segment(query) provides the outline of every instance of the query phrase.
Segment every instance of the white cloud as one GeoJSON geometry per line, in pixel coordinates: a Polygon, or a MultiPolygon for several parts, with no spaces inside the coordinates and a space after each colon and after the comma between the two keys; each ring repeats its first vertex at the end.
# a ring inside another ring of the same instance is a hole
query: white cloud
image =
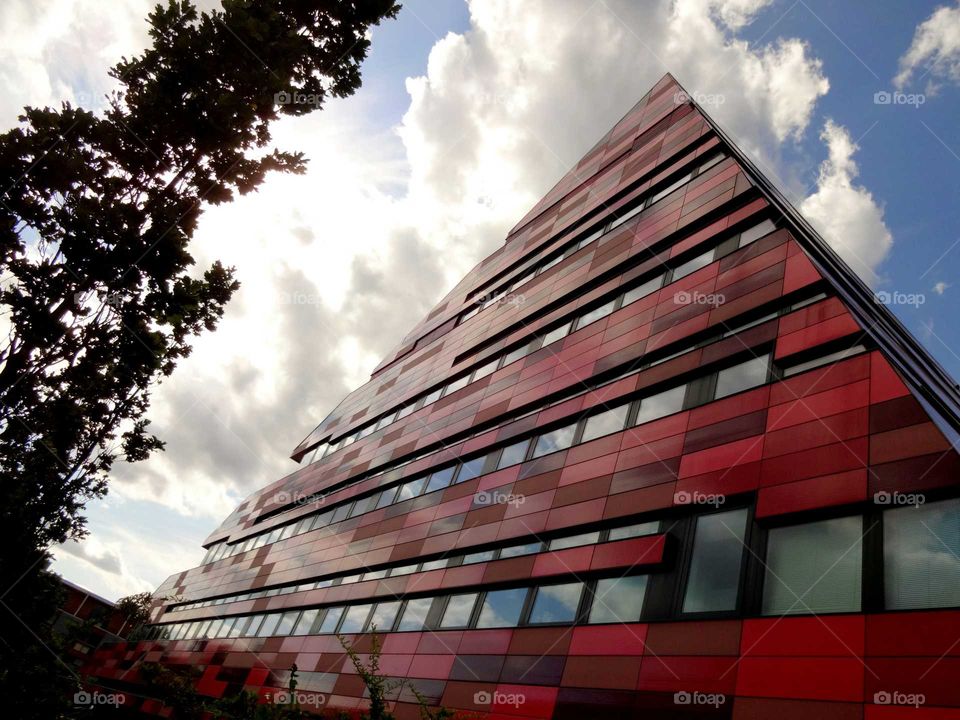
{"type": "MultiPolygon", "coordinates": [[[[370,371],[456,280],[502,243],[507,231],[666,71],[673,73],[688,91],[722,97],[724,102],[706,108],[770,174],[782,173],[781,147],[802,138],[829,83],[809,46],[795,37],[751,46],[735,34],[771,5],[771,0],[614,2],[473,0],[470,4],[470,31],[441,38],[432,48],[424,76],[407,79],[410,103],[397,129],[372,126],[366,91],[311,116],[285,120],[274,128],[279,147],[304,150],[312,161],[306,175],[270,177],[257,193],[204,213],[192,249],[201,267],[216,259],[235,265],[242,285],[216,333],[201,338],[192,354],[154,394],[153,427],[168,443],[167,451],[137,466],[116,466],[111,493],[130,503],[158,502],[184,518],[207,518],[210,530],[244,496],[295,468],[286,454],[348,391],[365,381],[370,371]]],[[[826,136],[832,159],[814,199],[838,192],[837,201],[856,200],[864,216],[883,217],[868,193],[849,184],[856,171],[849,152],[834,154],[836,140],[826,136]]],[[[81,25],[80,47],[93,47],[101,36],[127,38],[129,55],[143,33],[128,16],[131,12],[101,20],[107,30],[81,25]]],[[[62,44],[62,34],[39,32],[31,70],[54,88],[58,71],[45,58],[62,44]]],[[[137,571],[159,583],[161,559],[169,572],[181,570],[186,560],[161,556],[156,542],[129,542],[130,552],[154,553],[158,560],[137,571]]],[[[48,21],[49,12],[31,14],[25,1],[11,18],[25,37],[48,21]]],[[[137,538],[134,523],[119,513],[91,524],[93,539],[115,533],[114,522],[137,538]]],[[[169,545],[196,548],[204,533],[171,527],[169,545]]],[[[4,62],[0,82],[9,87],[21,75],[17,65],[4,62]]],[[[92,56],[100,76],[120,53],[92,56]]],[[[71,18],[91,0],[61,0],[71,18]]]]}
{"type": "Polygon", "coordinates": [[[858,174],[858,168],[853,158],[858,148],[845,128],[828,119],[820,135],[828,149],[828,157],[820,166],[816,191],[804,200],[799,209],[850,266],[869,284],[875,284],[878,280],[876,269],[890,251],[893,243],[892,235],[884,223],[883,210],[868,190],[854,182],[858,174]]]}
{"type": "Polygon", "coordinates": [[[960,2],[955,6],[942,6],[916,28],[912,43],[899,62],[899,71],[894,80],[896,87],[903,88],[914,79],[914,75],[921,69],[926,71],[921,75],[930,75],[926,91],[931,94],[937,90],[937,79],[960,83],[960,2]]]}

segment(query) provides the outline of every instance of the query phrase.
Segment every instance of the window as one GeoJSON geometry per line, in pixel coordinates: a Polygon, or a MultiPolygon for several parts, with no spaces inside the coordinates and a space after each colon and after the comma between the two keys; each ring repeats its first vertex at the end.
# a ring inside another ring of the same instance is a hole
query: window
{"type": "Polygon", "coordinates": [[[514,444],[504,447],[498,461],[497,468],[499,469],[523,462],[525,458],[529,444],[529,440],[524,440],[514,444]]]}
{"type": "Polygon", "coordinates": [[[548,544],[548,549],[553,551],[593,544],[596,544],[599,540],[599,531],[594,531],[550,540],[548,544]]]}
{"type": "Polygon", "coordinates": [[[276,628],[280,621],[281,617],[281,613],[274,613],[265,616],[264,620],[257,634],[258,637],[268,637],[273,635],[276,628]]]}
{"type": "Polygon", "coordinates": [[[526,595],[527,588],[514,589],[489,592],[485,594],[479,618],[477,624],[477,628],[512,627],[518,624],[526,595]]]}
{"type": "Polygon", "coordinates": [[[366,623],[367,618],[370,614],[371,606],[370,604],[349,606],[339,629],[339,633],[355,633],[362,632],[366,623]]]}
{"type": "Polygon", "coordinates": [[[378,631],[388,631],[392,628],[402,602],[396,601],[394,602],[378,603],[375,607],[369,624],[371,631],[375,626],[378,631]]]}
{"type": "Polygon", "coordinates": [[[396,497],[396,502],[398,503],[419,495],[424,485],[426,478],[420,478],[409,482],[401,486],[400,487],[396,497]]]}
{"type": "Polygon", "coordinates": [[[504,367],[524,357],[530,353],[531,344],[527,343],[512,350],[505,355],[503,361],[503,367],[504,367]]]}
{"type": "Polygon", "coordinates": [[[644,600],[647,583],[647,575],[636,575],[623,577],[598,580],[588,618],[588,623],[610,623],[614,622],[627,623],[639,621],[644,600]]]}
{"type": "Polygon", "coordinates": [[[739,245],[741,248],[770,233],[776,230],[776,225],[768,219],[744,231],[740,234],[739,245]]]}
{"type": "Polygon", "coordinates": [[[446,488],[450,483],[453,478],[455,467],[452,466],[435,472],[430,477],[425,492],[428,493],[441,489],[446,488]]]}
{"type": "Polygon", "coordinates": [[[862,516],[851,516],[774,529],[769,532],[767,544],[767,569],[764,582],[763,614],[776,615],[796,613],[812,613],[858,611],[861,605],[860,595],[862,564],[862,516]]]}
{"type": "Polygon", "coordinates": [[[448,558],[441,558],[436,560],[424,562],[420,568],[420,572],[426,572],[438,569],[442,569],[447,567],[449,560],[448,558]]]}
{"type": "Polygon", "coordinates": [[[350,517],[355,517],[365,513],[374,508],[378,496],[374,495],[355,500],[350,512],[350,517]]]}
{"type": "Polygon", "coordinates": [[[722,370],[718,373],[716,386],[715,399],[722,398],[766,383],[769,375],[769,356],[762,356],[722,370]]]}
{"type": "Polygon", "coordinates": [[[376,504],[375,509],[380,509],[393,503],[397,493],[398,488],[390,488],[383,491],[379,497],[376,504]]]}
{"type": "Polygon", "coordinates": [[[834,362],[847,358],[865,351],[864,345],[856,345],[848,348],[793,365],[783,370],[783,376],[788,377],[834,362]]]}
{"type": "Polygon", "coordinates": [[[583,314],[576,321],[575,330],[578,330],[612,313],[615,305],[615,300],[611,300],[606,303],[583,314]]]}
{"type": "Polygon", "coordinates": [[[611,221],[606,230],[609,231],[623,224],[643,211],[645,206],[643,202],[640,203],[617,218],[611,221]]]}
{"type": "Polygon", "coordinates": [[[330,519],[330,523],[335,523],[347,518],[352,507],[352,503],[348,503],[334,509],[333,513],[330,519]]]}
{"type": "Polygon", "coordinates": [[[622,406],[588,417],[585,424],[581,442],[587,442],[599,437],[623,430],[626,423],[627,412],[630,408],[627,404],[622,406]]]}
{"type": "Polygon", "coordinates": [[[499,557],[501,559],[516,557],[540,552],[542,545],[538,540],[534,542],[502,548],[499,557]]]}
{"type": "Polygon", "coordinates": [[[582,583],[577,582],[558,585],[537,587],[535,597],[529,620],[530,624],[561,623],[569,623],[575,620],[583,587],[582,583]]]}
{"type": "Polygon", "coordinates": [[[889,510],[883,513],[883,529],[886,609],[911,609],[960,606],[960,499],[952,499],[915,507],[909,506],[889,510]]]}
{"type": "Polygon", "coordinates": [[[387,573],[386,569],[375,571],[369,571],[362,574],[361,580],[365,581],[383,579],[387,573]]]}
{"type": "Polygon", "coordinates": [[[422,404],[424,406],[431,404],[440,398],[444,388],[442,387],[436,389],[424,397],[422,404]]]}
{"type": "Polygon", "coordinates": [[[703,174],[706,170],[715,165],[725,158],[725,155],[722,153],[717,153],[704,162],[699,166],[697,170],[697,174],[699,175],[703,174]]]}
{"type": "Polygon", "coordinates": [[[399,631],[416,630],[420,630],[424,625],[432,603],[432,598],[421,598],[407,601],[398,627],[399,631]]]}
{"type": "Polygon", "coordinates": [[[635,424],[639,425],[677,412],[682,409],[687,385],[681,385],[651,396],[643,398],[640,402],[639,410],[635,424]]]}
{"type": "Polygon", "coordinates": [[[322,622],[318,631],[319,633],[324,634],[333,633],[336,629],[345,609],[344,607],[335,607],[327,609],[322,622]]]}
{"type": "Polygon", "coordinates": [[[451,394],[465,387],[469,382],[469,375],[465,375],[449,383],[444,389],[443,395],[446,396],[451,394]]]}
{"type": "Polygon", "coordinates": [[[455,480],[458,484],[477,477],[481,475],[485,464],[486,456],[472,459],[461,464],[455,480]]]}
{"type": "Polygon", "coordinates": [[[676,281],[712,263],[714,259],[715,251],[711,250],[691,259],[674,268],[671,277],[671,282],[676,281]]]}
{"type": "Polygon", "coordinates": [[[568,448],[572,443],[576,427],[575,423],[557,429],[539,436],[537,439],[533,454],[533,458],[537,458],[556,451],[568,448]]]}
{"type": "Polygon", "coordinates": [[[317,619],[320,610],[313,608],[315,609],[308,609],[303,611],[293,630],[290,634],[295,635],[305,635],[310,634],[312,628],[317,619]]]}
{"type": "Polygon", "coordinates": [[[490,561],[494,559],[496,555],[496,551],[492,550],[468,554],[463,557],[462,564],[471,564],[490,561]]]}
{"type": "Polygon", "coordinates": [[[449,597],[443,616],[440,622],[440,628],[462,628],[468,626],[476,600],[478,594],[472,593],[467,594],[453,595],[449,597]]]}
{"type": "Polygon", "coordinates": [[[496,370],[499,364],[500,358],[498,357],[478,368],[475,372],[473,378],[474,381],[478,380],[491,374],[496,370]]]}
{"type": "Polygon", "coordinates": [[[545,333],[542,340],[542,348],[560,339],[564,338],[568,334],[570,326],[569,322],[545,333]]]}
{"type": "Polygon", "coordinates": [[[389,413],[381,418],[375,426],[375,430],[379,430],[385,427],[393,422],[396,416],[396,413],[389,413]]]}
{"type": "Polygon", "coordinates": [[[409,415],[414,411],[416,407],[416,403],[414,402],[405,406],[398,411],[396,418],[398,420],[405,418],[409,415]]]}
{"type": "Polygon", "coordinates": [[[273,633],[274,636],[286,636],[291,635],[300,614],[299,610],[284,612],[273,633]]]}
{"type": "Polygon", "coordinates": [[[400,576],[410,574],[416,571],[418,566],[416,564],[407,565],[393,568],[389,571],[389,576],[392,577],[400,576]]]}
{"type": "Polygon", "coordinates": [[[746,508],[697,516],[691,561],[683,603],[683,613],[689,613],[736,610],[737,601],[747,516],[746,508]]]}
{"type": "Polygon", "coordinates": [[[685,184],[692,178],[693,173],[688,173],[658,192],[650,198],[647,204],[648,206],[654,204],[685,184]]]}
{"type": "Polygon", "coordinates": [[[608,537],[609,541],[619,540],[659,533],[659,521],[648,522],[610,529],[608,537]]]}
{"type": "Polygon", "coordinates": [[[622,306],[627,305],[648,295],[652,292],[660,288],[663,280],[663,275],[654,278],[624,293],[622,301],[622,306]]]}

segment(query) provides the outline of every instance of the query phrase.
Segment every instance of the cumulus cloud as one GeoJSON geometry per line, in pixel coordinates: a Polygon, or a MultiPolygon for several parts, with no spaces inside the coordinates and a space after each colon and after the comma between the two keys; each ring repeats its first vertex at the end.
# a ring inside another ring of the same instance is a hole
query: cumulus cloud
{"type": "Polygon", "coordinates": [[[875,284],[879,279],[876,269],[890,251],[893,243],[892,235],[884,222],[884,211],[867,189],[854,183],[859,171],[853,156],[859,148],[846,129],[828,119],[820,135],[828,149],[828,157],[820,166],[816,191],[804,200],[799,208],[844,260],[869,284],[875,284]]]}
{"type": "Polygon", "coordinates": [[[924,70],[921,76],[929,76],[927,92],[932,93],[936,91],[939,81],[960,82],[960,2],[955,6],[942,6],[916,28],[910,47],[899,61],[899,71],[894,80],[896,87],[902,89],[910,83],[919,70],[924,70]]]}
{"type": "MultiPolygon", "coordinates": [[[[323,113],[281,121],[275,131],[278,147],[304,150],[312,162],[306,175],[269,178],[257,193],[204,213],[192,251],[201,267],[217,258],[236,266],[242,286],[216,332],[199,340],[192,355],[157,390],[151,417],[168,450],[143,463],[116,466],[112,493],[122,501],[158,504],[189,527],[175,541],[196,546],[205,534],[192,529],[195,524],[211,529],[245,496],[295,468],[286,455],[349,391],[366,381],[373,367],[463,274],[501,244],[508,230],[667,71],[691,92],[714,98],[705,108],[771,175],[782,173],[781,148],[803,137],[829,84],[820,61],[802,39],[779,38],[753,46],[737,36],[772,0],[678,0],[583,2],[576,0],[472,0],[469,31],[440,38],[432,48],[423,76],[408,79],[409,104],[397,128],[370,125],[372,113],[364,88],[356,97],[329,105],[323,113]]],[[[861,218],[883,218],[868,192],[851,184],[856,172],[850,138],[830,124],[823,137],[831,150],[810,209],[853,200],[861,218]]],[[[137,51],[137,29],[109,30],[127,39],[126,55],[137,51]]],[[[20,33],[42,20],[30,15],[17,18],[20,33]]],[[[87,0],[58,0],[78,12],[87,0]]],[[[39,49],[37,68],[54,77],[39,49]]],[[[172,558],[166,572],[182,569],[183,561],[172,558]]],[[[92,528],[94,537],[106,531],[102,521],[92,528]]],[[[129,24],[125,15],[110,22],[129,24]]],[[[119,513],[110,522],[125,523],[119,513]]]]}

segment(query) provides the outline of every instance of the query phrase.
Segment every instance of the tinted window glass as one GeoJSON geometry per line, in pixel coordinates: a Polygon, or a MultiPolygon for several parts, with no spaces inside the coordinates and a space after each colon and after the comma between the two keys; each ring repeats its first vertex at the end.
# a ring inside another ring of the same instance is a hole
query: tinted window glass
{"type": "Polygon", "coordinates": [[[499,364],[500,358],[498,357],[476,369],[473,379],[475,381],[487,376],[494,372],[499,364]]]}
{"type": "Polygon", "coordinates": [[[767,568],[764,584],[763,613],[777,615],[795,613],[859,611],[861,603],[860,593],[862,562],[862,517],[852,516],[780,528],[770,529],[767,542],[767,568]]]}
{"type": "Polygon", "coordinates": [[[494,559],[495,555],[495,551],[492,550],[486,551],[468,554],[463,557],[463,565],[489,561],[494,559]]]}
{"type": "Polygon", "coordinates": [[[686,390],[686,386],[682,385],[642,399],[636,421],[637,425],[675,413],[682,409],[686,390]]]}
{"type": "Polygon", "coordinates": [[[777,228],[772,221],[768,219],[741,233],[739,243],[739,247],[743,247],[768,234],[777,228]]]}
{"type": "Polygon", "coordinates": [[[440,623],[440,627],[445,628],[460,628],[468,625],[477,596],[474,592],[469,594],[453,595],[449,599],[442,619],[440,623]]]}
{"type": "Polygon", "coordinates": [[[486,460],[486,456],[482,456],[468,461],[461,464],[459,471],[456,478],[457,484],[475,478],[482,474],[483,468],[486,460]]]}
{"type": "Polygon", "coordinates": [[[280,613],[274,613],[266,616],[257,634],[258,637],[265,637],[273,635],[276,628],[280,621],[281,615],[280,613]]]}
{"type": "Polygon", "coordinates": [[[576,321],[576,329],[582,328],[612,313],[616,302],[612,300],[600,306],[581,315],[576,321]]]}
{"type": "Polygon", "coordinates": [[[511,589],[489,592],[485,596],[477,625],[478,628],[505,627],[512,627],[518,624],[527,591],[526,589],[511,589]]]}
{"type": "Polygon", "coordinates": [[[425,478],[420,478],[400,486],[396,499],[398,503],[416,496],[419,495],[425,483],[425,478]]]}
{"type": "Polygon", "coordinates": [[[301,615],[291,634],[296,635],[304,635],[309,634],[317,618],[319,611],[318,609],[306,609],[301,615]]]}
{"type": "Polygon", "coordinates": [[[572,443],[576,427],[575,423],[557,429],[539,436],[537,438],[533,454],[534,458],[540,457],[547,454],[570,447],[572,443]]]}
{"type": "Polygon", "coordinates": [[[642,536],[651,534],[655,534],[659,532],[659,521],[649,521],[651,522],[640,523],[633,525],[610,529],[608,538],[610,541],[619,540],[642,536]]]}
{"type": "Polygon", "coordinates": [[[450,484],[454,474],[455,465],[435,472],[431,475],[427,484],[426,493],[445,488],[450,484]]]}
{"type": "Polygon", "coordinates": [[[384,632],[392,629],[394,622],[402,602],[396,601],[395,602],[379,603],[375,606],[369,625],[371,629],[375,626],[378,631],[384,632]]]}
{"type": "Polygon", "coordinates": [[[622,305],[627,305],[648,295],[662,286],[663,275],[651,279],[640,285],[625,292],[623,296],[622,305]]]}
{"type": "Polygon", "coordinates": [[[334,632],[344,612],[345,607],[336,607],[327,609],[318,632],[325,634],[334,632]]]}
{"type": "Polygon", "coordinates": [[[469,381],[469,374],[451,382],[445,387],[444,395],[449,395],[466,386],[469,381]]]}
{"type": "Polygon", "coordinates": [[[571,622],[576,618],[576,613],[583,588],[582,583],[568,583],[563,585],[545,586],[537,588],[535,597],[529,620],[531,624],[571,622]]]}
{"type": "Polygon", "coordinates": [[[767,355],[759,358],[754,358],[748,361],[723,370],[718,373],[716,393],[715,398],[721,398],[754,387],[764,384],[767,380],[769,372],[767,355]]]}
{"type": "Polygon", "coordinates": [[[688,613],[732,610],[736,609],[741,566],[744,549],[743,541],[746,525],[747,509],[740,509],[731,511],[698,516],[696,523],[692,557],[683,604],[683,612],[688,613]]]}
{"type": "Polygon", "coordinates": [[[627,413],[629,409],[629,405],[622,405],[622,406],[593,415],[587,418],[582,438],[582,442],[586,442],[602,436],[623,430],[626,422],[627,413]]]}
{"type": "Polygon", "coordinates": [[[558,340],[564,338],[568,334],[570,323],[566,323],[546,333],[542,339],[542,346],[545,346],[558,340]]]}
{"type": "Polygon", "coordinates": [[[409,630],[418,630],[422,629],[430,609],[432,602],[432,598],[419,598],[421,599],[410,600],[406,603],[398,629],[402,631],[409,630]]]}
{"type": "Polygon", "coordinates": [[[357,633],[363,630],[371,608],[370,604],[349,606],[345,615],[339,631],[341,633],[357,633]]]}
{"type": "Polygon", "coordinates": [[[713,261],[715,252],[713,249],[674,268],[672,275],[672,281],[678,280],[708,265],[713,261]]]}
{"type": "Polygon", "coordinates": [[[571,536],[553,539],[549,541],[549,550],[553,551],[597,543],[599,539],[599,532],[595,531],[571,536]]]}
{"type": "Polygon", "coordinates": [[[526,455],[527,450],[529,446],[529,440],[524,440],[503,448],[497,465],[498,469],[502,468],[522,462],[526,455]]]}
{"type": "Polygon", "coordinates": [[[906,609],[960,606],[960,499],[952,499],[916,507],[910,506],[885,511],[883,518],[884,527],[883,531],[886,609],[906,609]]]}
{"type": "Polygon", "coordinates": [[[614,622],[627,623],[638,621],[641,614],[647,582],[647,576],[641,575],[598,580],[589,615],[589,623],[610,623],[614,622]]]}
{"type": "Polygon", "coordinates": [[[525,544],[501,548],[499,557],[501,559],[515,557],[540,552],[542,544],[539,540],[525,544]]]}

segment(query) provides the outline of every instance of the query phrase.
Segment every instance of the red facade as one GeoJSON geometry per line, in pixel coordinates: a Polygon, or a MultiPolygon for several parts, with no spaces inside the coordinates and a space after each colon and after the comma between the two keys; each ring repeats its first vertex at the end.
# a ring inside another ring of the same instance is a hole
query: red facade
{"type": "MultiPolygon", "coordinates": [[[[797,222],[741,154],[666,75],[406,338],[400,347],[293,452],[300,469],[249,497],[210,537],[204,564],[171,576],[160,588],[151,639],[102,648],[88,672],[135,697],[141,661],[200,667],[199,691],[214,697],[250,688],[266,696],[285,687],[294,662],[308,707],[362,709],[364,689],[336,634],[369,651],[373,625],[383,635],[382,673],[404,679],[433,703],[491,718],[930,718],[960,718],[960,492],[950,402],[916,381],[903,349],[882,330],[892,322],[882,306],[869,311],[824,261],[822,242],[797,222]]],[[[393,700],[397,718],[419,718],[413,691],[405,686],[393,700]]],[[[924,354],[922,372],[940,372],[924,354]]]]}

